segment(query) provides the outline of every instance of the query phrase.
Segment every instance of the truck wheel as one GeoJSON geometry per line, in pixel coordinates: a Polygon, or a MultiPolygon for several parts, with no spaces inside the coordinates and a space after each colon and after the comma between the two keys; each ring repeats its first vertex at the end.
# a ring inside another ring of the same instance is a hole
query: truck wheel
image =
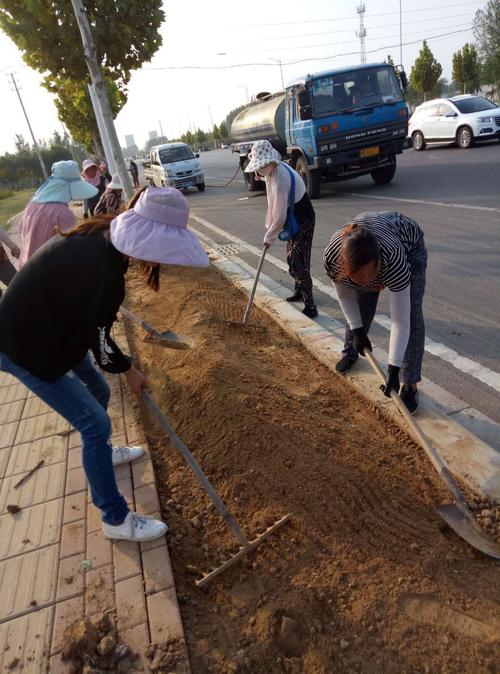
{"type": "MultiPolygon", "coordinates": [[[[252,192],[260,190],[260,181],[256,181],[254,173],[244,173],[244,178],[248,188],[248,191],[252,192]]],[[[249,163],[248,157],[243,164],[243,170],[244,172],[249,163]]]]}
{"type": "Polygon", "coordinates": [[[416,131],[412,136],[412,141],[413,149],[416,151],[421,151],[425,150],[426,144],[426,143],[425,139],[423,135],[420,131],[416,131]]]}
{"type": "Polygon", "coordinates": [[[202,184],[198,184],[197,187],[198,191],[201,192],[205,191],[205,183],[200,183],[202,184]]]}
{"type": "Polygon", "coordinates": [[[397,158],[393,157],[391,163],[387,165],[377,169],[373,170],[370,174],[374,182],[378,185],[385,184],[390,182],[394,176],[396,171],[396,159],[397,158]]]}
{"type": "Polygon", "coordinates": [[[310,169],[306,159],[302,156],[298,158],[295,169],[303,179],[305,183],[308,195],[310,199],[318,198],[320,193],[320,178],[319,171],[310,169]]]}

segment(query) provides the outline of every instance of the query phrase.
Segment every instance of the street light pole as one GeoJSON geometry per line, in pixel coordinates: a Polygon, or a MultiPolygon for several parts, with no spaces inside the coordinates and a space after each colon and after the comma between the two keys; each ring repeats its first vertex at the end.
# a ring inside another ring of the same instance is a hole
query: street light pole
{"type": "MultiPolygon", "coordinates": [[[[210,120],[211,126],[211,131],[213,135],[214,126],[213,119],[211,111],[211,106],[209,105],[207,105],[209,113],[210,120]]],[[[216,140],[213,136],[214,149],[218,149],[217,148],[216,140]]]]}
{"type": "Polygon", "coordinates": [[[49,177],[40,149],[34,135],[27,113],[23,103],[17,83],[15,78],[14,73],[10,73],[11,82],[17,95],[26,120],[39,161],[45,179],[46,181],[49,177]]]}
{"type": "Polygon", "coordinates": [[[399,0],[399,4],[400,24],[400,63],[401,67],[403,65],[402,48],[402,0],[399,0]]]}
{"type": "Polygon", "coordinates": [[[282,60],[280,59],[270,58],[268,59],[279,64],[281,80],[282,88],[283,92],[285,90],[284,79],[283,75],[282,60]]]}
{"type": "Polygon", "coordinates": [[[71,0],[76,19],[80,32],[84,49],[84,53],[94,89],[101,110],[107,137],[110,147],[112,156],[115,164],[127,199],[132,198],[133,190],[130,176],[126,168],[120,145],[114,124],[112,113],[101,69],[96,59],[96,49],[86,14],[81,0],[71,0]]]}

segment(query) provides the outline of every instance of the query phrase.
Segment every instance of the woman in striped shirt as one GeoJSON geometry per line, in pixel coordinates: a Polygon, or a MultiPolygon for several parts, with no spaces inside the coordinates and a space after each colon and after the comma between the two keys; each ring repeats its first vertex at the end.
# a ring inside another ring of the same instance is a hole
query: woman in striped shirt
{"type": "Polygon", "coordinates": [[[390,294],[391,328],[387,382],[384,393],[389,396],[392,389],[399,393],[411,413],[418,408],[417,384],[421,379],[421,365],[424,351],[425,329],[422,307],[426,278],[427,252],[425,246],[423,232],[415,221],[397,212],[367,212],[359,215],[334,233],[324,253],[325,268],[336,289],[341,307],[347,322],[342,360],[337,363],[336,370],[344,374],[366,350],[372,348],[367,335],[376,310],[380,290],[388,287],[390,294]],[[403,385],[400,391],[399,370],[402,374],[403,385]]]}

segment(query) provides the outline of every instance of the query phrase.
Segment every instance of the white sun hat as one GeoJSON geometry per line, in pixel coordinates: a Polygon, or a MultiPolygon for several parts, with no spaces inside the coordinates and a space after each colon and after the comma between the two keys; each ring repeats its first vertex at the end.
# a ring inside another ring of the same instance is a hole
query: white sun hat
{"type": "Polygon", "coordinates": [[[120,179],[119,174],[114,174],[113,173],[111,182],[106,186],[107,189],[116,190],[122,190],[123,188],[120,179]]]}
{"type": "Polygon", "coordinates": [[[255,172],[273,162],[277,164],[281,162],[281,154],[276,150],[274,148],[269,141],[265,140],[255,141],[252,147],[251,151],[248,156],[250,161],[245,170],[246,173],[255,172]]]}

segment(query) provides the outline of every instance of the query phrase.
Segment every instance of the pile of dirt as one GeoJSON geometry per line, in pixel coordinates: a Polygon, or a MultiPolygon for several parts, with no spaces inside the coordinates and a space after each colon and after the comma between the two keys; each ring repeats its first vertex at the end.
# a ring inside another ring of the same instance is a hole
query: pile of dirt
{"type": "Polygon", "coordinates": [[[470,548],[443,524],[432,508],[449,498],[422,451],[402,432],[386,422],[340,377],[331,373],[282,332],[266,315],[256,309],[251,320],[264,327],[262,332],[246,331],[226,325],[222,319],[239,319],[243,314],[246,298],[215,271],[163,270],[159,296],[146,289],[143,278],[132,270],[129,274],[129,308],[163,331],[169,328],[196,340],[192,351],[175,351],[145,343],[140,327],[128,326],[134,356],[150,382],[152,394],[180,436],[186,443],[250,538],[287,512],[292,519],[252,554],[201,590],[194,586],[195,575],[214,566],[237,549],[235,541],[186,464],[147,411],[143,413],[158,480],[163,515],[169,526],[169,544],[192,667],[195,674],[304,672],[314,674],[337,672],[408,674],[431,672],[479,674],[497,672],[500,640],[498,564],[470,548]]]}

